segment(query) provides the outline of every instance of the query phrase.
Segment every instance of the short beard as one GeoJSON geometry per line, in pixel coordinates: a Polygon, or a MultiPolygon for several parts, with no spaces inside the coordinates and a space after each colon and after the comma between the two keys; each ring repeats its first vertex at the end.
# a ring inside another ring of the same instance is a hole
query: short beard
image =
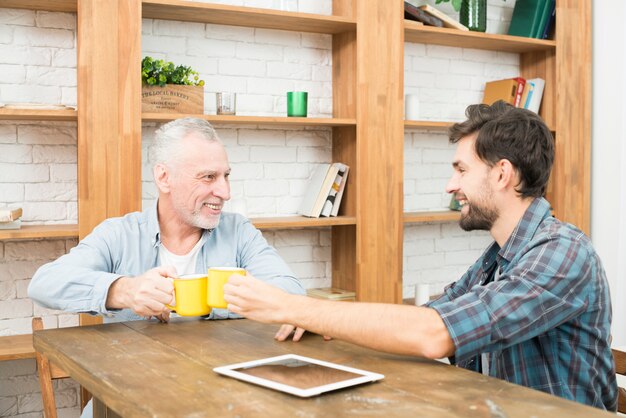
{"type": "Polygon", "coordinates": [[[187,220],[188,223],[193,226],[198,228],[211,230],[216,228],[220,222],[221,216],[214,218],[207,219],[198,212],[194,212],[187,220]]]}
{"type": "Polygon", "coordinates": [[[469,206],[467,215],[461,217],[459,224],[462,229],[466,231],[481,230],[490,231],[499,216],[499,212],[495,209],[477,206],[473,206],[468,203],[469,206]]]}

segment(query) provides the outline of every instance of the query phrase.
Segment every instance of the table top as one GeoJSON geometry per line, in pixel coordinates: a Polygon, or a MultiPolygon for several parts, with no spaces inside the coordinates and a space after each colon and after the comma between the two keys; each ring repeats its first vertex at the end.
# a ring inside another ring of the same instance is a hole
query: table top
{"type": "Polygon", "coordinates": [[[387,417],[402,417],[406,416],[511,418],[518,417],[607,417],[615,415],[606,412],[435,361],[381,353],[336,340],[324,341],[320,335],[306,334],[301,342],[277,342],[273,338],[278,326],[260,324],[246,320],[210,321],[178,318],[165,325],[151,320],[39,331],[34,334],[34,346],[86,388],[109,408],[124,417],[186,417],[239,416],[306,417],[383,415],[387,417]],[[311,398],[300,398],[216,374],[214,367],[280,355],[292,353],[384,374],[384,380],[332,392],[311,398]]]}

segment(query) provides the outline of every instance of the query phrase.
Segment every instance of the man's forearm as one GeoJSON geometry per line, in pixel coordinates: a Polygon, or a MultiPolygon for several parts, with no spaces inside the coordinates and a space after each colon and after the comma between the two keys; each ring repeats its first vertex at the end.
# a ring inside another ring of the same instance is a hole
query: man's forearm
{"type": "Polygon", "coordinates": [[[381,351],[431,358],[440,358],[452,355],[454,351],[454,345],[445,325],[438,313],[433,309],[421,307],[385,304],[366,303],[335,302],[290,295],[284,307],[285,317],[282,322],[288,322],[312,332],[340,339],[381,351]]]}

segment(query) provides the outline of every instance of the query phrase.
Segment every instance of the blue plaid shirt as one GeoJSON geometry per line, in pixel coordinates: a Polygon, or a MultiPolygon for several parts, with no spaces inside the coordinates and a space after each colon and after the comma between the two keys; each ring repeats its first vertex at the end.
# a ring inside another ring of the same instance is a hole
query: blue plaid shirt
{"type": "Polygon", "coordinates": [[[579,230],[571,225],[562,223],[551,216],[549,203],[544,198],[537,198],[530,206],[502,249],[494,242],[460,280],[448,286],[443,296],[427,305],[438,311],[447,327],[456,348],[452,363],[477,372],[481,369],[481,353],[489,353],[489,372],[491,376],[610,411],[616,411],[617,389],[614,365],[610,347],[611,304],[608,285],[603,267],[588,238],[579,230]],[[493,281],[496,267],[500,273],[499,280],[493,281]]]}

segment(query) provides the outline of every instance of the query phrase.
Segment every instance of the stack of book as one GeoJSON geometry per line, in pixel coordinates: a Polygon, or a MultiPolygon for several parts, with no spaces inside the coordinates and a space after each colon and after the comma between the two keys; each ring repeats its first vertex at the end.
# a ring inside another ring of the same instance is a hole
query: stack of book
{"type": "Polygon", "coordinates": [[[490,105],[499,100],[502,100],[514,106],[527,109],[532,111],[538,114],[543,94],[546,81],[540,78],[526,79],[519,77],[513,78],[486,82],[483,99],[483,103],[490,105]]]}
{"type": "Polygon", "coordinates": [[[332,288],[316,288],[307,290],[307,296],[319,299],[333,300],[338,301],[356,301],[356,296],[355,292],[340,289],[330,287],[332,288]]]}
{"type": "Polygon", "coordinates": [[[404,0],[404,18],[410,20],[416,21],[426,25],[438,27],[444,27],[457,29],[466,31],[470,30],[468,28],[447,15],[441,12],[435,8],[429,5],[423,5],[418,7],[411,4],[404,0]]]}
{"type": "Polygon", "coordinates": [[[313,174],[310,180],[298,213],[307,217],[321,217],[337,216],[346,185],[349,169],[347,165],[338,162],[330,164],[321,164],[313,174]]]}
{"type": "Polygon", "coordinates": [[[0,209],[0,230],[5,229],[21,229],[21,224],[22,208],[6,208],[4,209],[0,209]]]}
{"type": "Polygon", "coordinates": [[[548,39],[551,35],[551,31],[553,30],[556,12],[556,0],[516,0],[508,33],[509,35],[543,39],[548,39]]]}

